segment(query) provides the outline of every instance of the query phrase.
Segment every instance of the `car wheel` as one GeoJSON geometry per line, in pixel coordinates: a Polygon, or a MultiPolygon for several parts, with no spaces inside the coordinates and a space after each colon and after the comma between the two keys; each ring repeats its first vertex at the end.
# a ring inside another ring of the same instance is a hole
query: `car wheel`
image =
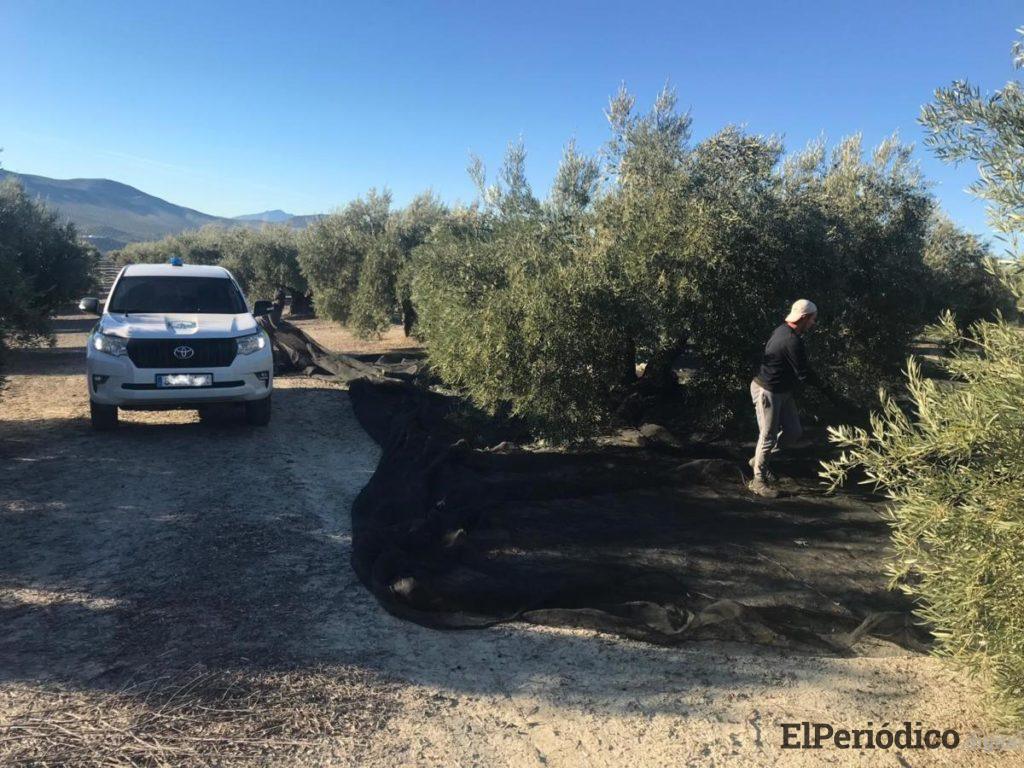
{"type": "Polygon", "coordinates": [[[197,409],[200,422],[205,425],[223,425],[227,423],[234,423],[238,413],[237,406],[217,404],[204,406],[197,409]]]}
{"type": "Polygon", "coordinates": [[[200,422],[207,425],[217,423],[223,421],[223,415],[216,409],[208,406],[197,409],[198,415],[200,422]]]}
{"type": "Polygon", "coordinates": [[[248,424],[255,426],[265,426],[269,424],[271,417],[271,396],[268,396],[260,400],[245,403],[245,417],[248,424]]]}
{"type": "Polygon", "coordinates": [[[106,431],[111,430],[117,427],[119,422],[118,413],[118,408],[115,406],[100,404],[90,400],[90,415],[92,428],[99,431],[106,431]]]}

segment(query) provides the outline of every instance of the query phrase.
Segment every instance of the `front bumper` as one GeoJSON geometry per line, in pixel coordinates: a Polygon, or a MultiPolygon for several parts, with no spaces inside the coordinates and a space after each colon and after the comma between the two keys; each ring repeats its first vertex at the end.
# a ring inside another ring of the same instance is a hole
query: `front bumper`
{"type": "Polygon", "coordinates": [[[90,397],[96,403],[130,409],[154,409],[193,408],[208,404],[255,401],[267,397],[273,389],[273,357],[270,347],[250,355],[238,355],[229,367],[198,367],[194,370],[145,368],[137,368],[127,356],[114,356],[95,350],[90,345],[87,351],[87,384],[90,397]],[[157,375],[174,373],[210,373],[213,377],[213,387],[156,388],[157,375]],[[265,381],[256,374],[265,374],[265,381]]]}

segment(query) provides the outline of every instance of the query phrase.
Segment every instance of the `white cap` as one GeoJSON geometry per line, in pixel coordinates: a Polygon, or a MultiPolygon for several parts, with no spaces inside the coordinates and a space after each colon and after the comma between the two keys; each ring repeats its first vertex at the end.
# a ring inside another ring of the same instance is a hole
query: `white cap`
{"type": "Polygon", "coordinates": [[[818,312],[817,306],[809,300],[801,299],[794,302],[788,315],[786,316],[785,321],[795,323],[802,317],[815,314],[818,312]]]}

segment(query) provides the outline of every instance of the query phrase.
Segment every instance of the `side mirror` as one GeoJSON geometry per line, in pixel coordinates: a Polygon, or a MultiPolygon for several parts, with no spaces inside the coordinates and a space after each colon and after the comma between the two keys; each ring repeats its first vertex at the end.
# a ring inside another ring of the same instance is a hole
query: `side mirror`
{"type": "Polygon", "coordinates": [[[265,300],[259,300],[254,303],[254,307],[252,313],[254,317],[265,316],[270,314],[273,310],[273,306],[272,302],[265,300]]]}
{"type": "Polygon", "coordinates": [[[95,315],[102,315],[102,311],[100,308],[99,300],[94,297],[85,297],[80,302],[78,306],[80,311],[95,315]]]}

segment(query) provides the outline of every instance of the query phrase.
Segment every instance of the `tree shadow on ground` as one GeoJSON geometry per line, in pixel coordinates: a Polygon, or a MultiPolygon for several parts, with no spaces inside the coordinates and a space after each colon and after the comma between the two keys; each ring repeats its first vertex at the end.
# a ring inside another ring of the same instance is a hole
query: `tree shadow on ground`
{"type": "MultiPolygon", "coordinates": [[[[829,690],[854,690],[863,684],[858,669],[788,649],[715,641],[663,647],[596,634],[503,624],[482,632],[439,632],[388,615],[355,578],[350,565],[349,505],[376,469],[379,451],[352,416],[348,394],[332,388],[296,386],[293,380],[275,394],[275,418],[268,430],[254,430],[233,419],[199,425],[190,416],[152,423],[129,417],[114,435],[93,433],[85,410],[69,418],[0,421],[0,684],[23,718],[5,720],[25,728],[42,711],[77,721],[74,742],[54,740],[54,731],[20,731],[21,760],[62,764],[110,755],[147,760],[138,738],[156,745],[160,759],[185,746],[168,732],[250,741],[270,761],[293,753],[293,745],[266,746],[263,727],[303,748],[323,736],[352,734],[351,763],[399,706],[396,686],[410,684],[470,697],[531,695],[555,707],[607,713],[665,713],[685,719],[696,701],[722,701],[820,680],[829,690]],[[282,708],[310,714],[307,721],[283,715],[282,708]],[[82,741],[89,734],[106,734],[104,745],[82,741]]],[[[640,594],[672,597],[695,586],[668,552],[689,548],[691,564],[726,558],[733,574],[716,586],[734,588],[761,573],[766,590],[777,592],[793,582],[777,571],[760,572],[764,555],[814,531],[816,545],[796,552],[809,558],[847,546],[847,535],[869,547],[879,531],[877,518],[856,520],[806,499],[783,500],[770,507],[747,499],[723,506],[720,496],[666,497],[691,518],[690,530],[660,524],[643,483],[610,520],[627,556],[608,555],[596,564],[613,575],[616,600],[640,594]],[[734,533],[729,552],[714,548],[714,533],[725,525],[734,533]],[[765,524],[781,514],[777,527],[739,529],[752,519],[765,524]]],[[[608,493],[560,493],[583,466],[617,481],[617,466],[604,467],[592,457],[493,455],[465,453],[464,476],[486,479],[494,468],[508,498],[479,509],[480,524],[470,535],[499,569],[533,575],[568,572],[558,604],[577,608],[609,597],[589,578],[601,537],[585,526],[590,498],[608,507],[608,493]],[[519,508],[517,522],[503,515],[506,507],[519,508]],[[516,553],[514,536],[533,548],[516,553]],[[574,542],[588,550],[577,558],[574,542]]],[[[82,346],[12,352],[13,372],[28,376],[81,374],[82,346]]],[[[893,703],[912,696],[903,678],[882,669],[873,678],[878,694],[893,703]]],[[[848,606],[877,600],[876,583],[870,579],[845,587],[848,606]]],[[[58,318],[56,333],[85,333],[94,318],[58,318]]],[[[193,761],[202,764],[239,757],[208,748],[193,761]]],[[[694,457],[669,451],[661,455],[670,466],[694,457]]],[[[416,478],[395,477],[396,487],[413,488],[416,478]]],[[[18,397],[32,397],[31,378],[18,397]]],[[[181,765],[191,759],[183,750],[174,754],[181,765]]],[[[450,702],[437,692],[438,709],[450,702]]],[[[17,762],[1,750],[0,762],[17,762]]]]}
{"type": "MultiPolygon", "coordinates": [[[[133,681],[169,680],[164,695],[197,665],[210,672],[260,674],[340,665],[368,670],[384,686],[394,677],[477,695],[529,688],[570,664],[594,677],[585,683],[594,707],[618,707],[622,688],[640,673],[674,679],[673,688],[697,684],[701,672],[679,679],[680,654],[708,654],[706,644],[671,650],[603,640],[590,636],[497,628],[484,633],[440,633],[387,616],[358,583],[349,565],[348,505],[376,466],[377,452],[352,417],[346,393],[334,389],[290,388],[276,392],[276,414],[270,428],[261,432],[239,424],[127,423],[114,435],[97,435],[88,430],[85,417],[18,424],[21,439],[4,453],[0,499],[0,582],[3,586],[0,679],[7,683],[50,683],[81,691],[116,691],[133,681]]],[[[728,663],[702,684],[729,688],[763,679],[756,669],[731,670],[728,663]]],[[[648,693],[652,706],[675,708],[656,687],[648,693]]],[[[653,570],[648,578],[669,579],[653,570]]],[[[787,653],[747,649],[758,654],[787,653]]]]}
{"type": "Polygon", "coordinates": [[[818,483],[809,451],[797,452],[778,467],[789,474],[790,492],[771,502],[750,495],[743,476],[750,446],[724,440],[652,449],[618,445],[564,452],[483,451],[470,449],[449,417],[454,406],[451,399],[402,384],[360,381],[351,386],[357,414],[385,450],[378,470],[353,507],[354,567],[388,611],[430,626],[469,627],[510,619],[599,629],[665,645],[697,639],[746,640],[806,651],[853,653],[864,635],[883,636],[909,648],[924,650],[930,638],[910,617],[911,603],[888,588],[885,567],[889,535],[876,503],[864,494],[827,496],[818,483]]]}

